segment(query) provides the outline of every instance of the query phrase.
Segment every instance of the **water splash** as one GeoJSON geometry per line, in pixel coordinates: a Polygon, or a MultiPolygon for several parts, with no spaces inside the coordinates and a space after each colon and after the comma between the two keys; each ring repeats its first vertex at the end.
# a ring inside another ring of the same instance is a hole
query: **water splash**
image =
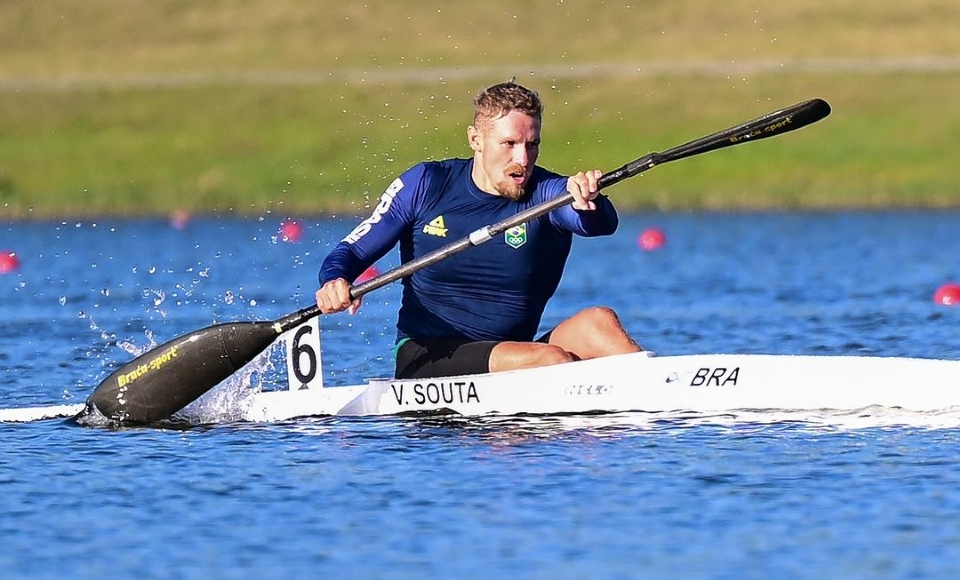
{"type": "Polygon", "coordinates": [[[278,342],[266,350],[228,379],[174,415],[173,421],[193,425],[204,425],[235,422],[241,420],[246,416],[255,395],[263,390],[268,378],[279,373],[277,362],[283,350],[283,344],[278,342]]]}
{"type": "MultiPolygon", "coordinates": [[[[144,330],[144,335],[147,341],[146,345],[138,346],[137,344],[127,341],[117,341],[115,345],[128,354],[135,358],[153,349],[158,345],[153,333],[150,329],[144,330]]],[[[102,333],[101,335],[105,341],[111,340],[115,337],[102,333]]]]}

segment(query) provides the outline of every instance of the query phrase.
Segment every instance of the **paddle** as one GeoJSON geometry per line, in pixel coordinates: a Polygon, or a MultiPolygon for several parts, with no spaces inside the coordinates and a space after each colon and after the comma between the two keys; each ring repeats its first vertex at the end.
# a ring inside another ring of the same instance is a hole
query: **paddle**
{"type": "MultiPolygon", "coordinates": [[[[310,306],[273,321],[223,323],[192,332],[163,344],[125,364],[103,380],[88,398],[85,410],[73,418],[79,421],[96,409],[110,420],[120,424],[147,424],[166,419],[226,379],[266,349],[281,334],[320,314],[318,306],[310,306]]],[[[830,106],[823,100],[814,98],[736,126],[661,152],[650,153],[602,176],[599,182],[601,190],[660,164],[747,142],[767,138],[804,127],[830,115],[830,106]]],[[[513,227],[538,217],[571,202],[571,197],[562,195],[522,211],[509,219],[478,229],[466,237],[351,288],[351,296],[357,298],[471,247],[485,242],[513,227]]]]}

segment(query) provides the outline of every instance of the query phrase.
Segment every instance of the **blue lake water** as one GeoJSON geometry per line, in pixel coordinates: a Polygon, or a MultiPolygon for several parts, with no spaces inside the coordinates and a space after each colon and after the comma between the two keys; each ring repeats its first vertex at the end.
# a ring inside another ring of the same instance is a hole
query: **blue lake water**
{"type": "MultiPolygon", "coordinates": [[[[619,415],[496,419],[318,418],[279,424],[224,423],[188,429],[83,428],[57,421],[0,425],[0,567],[5,578],[368,578],[944,578],[953,576],[960,558],[960,415],[943,425],[834,424],[755,414],[716,417],[619,415]]],[[[544,320],[545,328],[590,303],[614,306],[639,342],[663,355],[711,352],[898,355],[960,359],[960,310],[932,303],[937,286],[960,277],[960,212],[878,213],[690,213],[626,215],[617,236],[576,242],[568,270],[544,320]],[[636,236],[652,225],[665,231],[668,243],[655,253],[638,250],[636,236]]],[[[22,267],[0,279],[0,407],[80,402],[112,368],[152,345],[215,322],[275,318],[312,303],[318,262],[355,221],[304,219],[305,237],[293,244],[278,238],[278,217],[258,219],[198,219],[177,230],[164,220],[7,223],[0,225],[0,249],[16,250],[22,267]]],[[[391,349],[399,286],[369,294],[359,314],[324,318],[324,375],[329,384],[353,384],[392,372],[391,349]]],[[[282,366],[265,365],[257,380],[266,389],[284,383],[282,366]]],[[[397,264],[392,254],[377,266],[383,271],[397,264]]]]}

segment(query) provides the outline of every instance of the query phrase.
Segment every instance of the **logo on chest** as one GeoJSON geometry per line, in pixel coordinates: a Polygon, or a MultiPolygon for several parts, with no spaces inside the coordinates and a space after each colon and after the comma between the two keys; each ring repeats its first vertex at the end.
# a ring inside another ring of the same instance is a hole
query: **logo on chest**
{"type": "Polygon", "coordinates": [[[527,224],[523,223],[505,231],[505,243],[509,246],[515,249],[524,245],[527,241],[527,224]]]}
{"type": "Polygon", "coordinates": [[[446,237],[447,229],[445,225],[443,216],[440,215],[424,226],[422,230],[425,234],[441,237],[446,237]]]}

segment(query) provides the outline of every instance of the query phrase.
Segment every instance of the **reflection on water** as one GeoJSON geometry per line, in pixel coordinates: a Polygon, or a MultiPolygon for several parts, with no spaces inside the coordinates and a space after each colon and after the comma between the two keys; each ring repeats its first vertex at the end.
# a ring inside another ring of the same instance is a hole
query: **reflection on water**
{"type": "MultiPolygon", "coordinates": [[[[863,409],[838,411],[834,410],[754,410],[709,414],[679,411],[650,413],[641,411],[609,413],[493,416],[469,417],[453,414],[420,414],[416,416],[306,417],[278,424],[274,427],[306,434],[326,434],[332,431],[356,431],[356,437],[367,438],[452,441],[468,440],[495,445],[521,445],[538,441],[562,440],[572,438],[617,438],[655,432],[666,433],[695,429],[719,435],[782,432],[824,434],[856,430],[903,428],[920,429],[960,429],[960,407],[936,412],[918,412],[875,406],[863,409]]],[[[229,423],[224,415],[215,415],[218,422],[229,423]]],[[[236,428],[245,428],[245,423],[231,423],[236,428]]]]}

